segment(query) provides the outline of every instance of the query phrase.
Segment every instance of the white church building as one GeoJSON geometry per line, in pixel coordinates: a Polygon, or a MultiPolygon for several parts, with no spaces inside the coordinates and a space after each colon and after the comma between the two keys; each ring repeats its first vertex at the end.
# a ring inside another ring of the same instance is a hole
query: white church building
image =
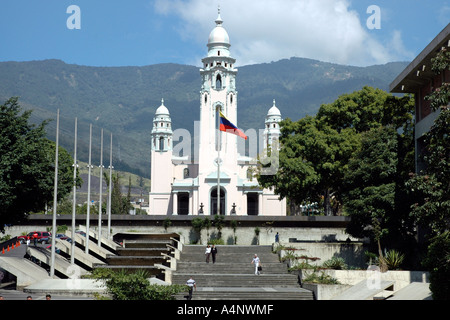
{"type": "MultiPolygon", "coordinates": [[[[252,176],[252,170],[255,166],[255,157],[240,155],[238,147],[246,144],[253,146],[257,144],[258,136],[249,134],[247,140],[228,132],[219,131],[219,111],[232,123],[237,126],[237,95],[235,79],[238,71],[234,66],[236,61],[230,54],[230,43],[228,34],[224,27],[219,11],[216,25],[209,35],[207,56],[202,59],[200,101],[200,120],[197,124],[197,133],[194,147],[197,153],[194,160],[175,154],[173,142],[174,136],[169,109],[162,103],[155,113],[151,135],[151,188],[149,196],[149,215],[239,215],[282,216],[286,215],[286,199],[281,199],[270,190],[261,188],[256,178],[252,176]]],[[[264,150],[271,146],[273,140],[278,138],[280,132],[278,123],[281,119],[281,112],[274,104],[268,111],[265,121],[261,118],[261,127],[264,126],[263,137],[260,142],[264,150]]]]}

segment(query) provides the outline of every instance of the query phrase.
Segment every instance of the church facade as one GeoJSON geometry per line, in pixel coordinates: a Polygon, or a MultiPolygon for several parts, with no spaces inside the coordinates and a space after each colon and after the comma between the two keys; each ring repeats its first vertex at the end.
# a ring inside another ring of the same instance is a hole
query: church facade
{"type": "MultiPolygon", "coordinates": [[[[202,67],[200,71],[202,82],[200,93],[200,119],[198,127],[198,138],[195,147],[198,151],[195,161],[175,155],[173,141],[174,136],[169,109],[165,106],[163,99],[155,114],[151,136],[151,189],[149,197],[149,215],[242,215],[281,216],[286,215],[286,200],[281,199],[270,190],[261,188],[252,173],[252,168],[255,168],[255,158],[240,155],[238,146],[245,142],[243,138],[232,133],[220,131],[220,113],[233,124],[237,125],[237,100],[236,80],[237,70],[234,66],[236,61],[230,54],[230,42],[228,34],[224,27],[219,11],[216,25],[209,35],[207,56],[202,59],[202,67]]],[[[265,119],[262,143],[263,149],[267,150],[278,137],[281,114],[274,101],[265,119]]],[[[250,145],[256,145],[258,137],[253,135],[246,141],[250,145]]]]}

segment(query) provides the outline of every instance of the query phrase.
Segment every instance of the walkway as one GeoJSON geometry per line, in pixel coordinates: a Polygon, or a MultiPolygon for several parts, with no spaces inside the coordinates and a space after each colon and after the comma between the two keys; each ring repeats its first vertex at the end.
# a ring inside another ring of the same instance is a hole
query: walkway
{"type": "MultiPolygon", "coordinates": [[[[223,245],[217,246],[218,251],[216,263],[212,264],[212,259],[206,264],[204,252],[205,247],[196,245],[184,245],[180,260],[177,264],[177,270],[173,273],[172,280],[173,284],[185,284],[191,275],[196,282],[197,289],[192,300],[313,300],[313,293],[300,287],[297,276],[289,273],[285,264],[279,262],[277,254],[272,253],[272,246],[251,246],[223,245]],[[263,270],[259,276],[254,274],[254,266],[250,263],[255,253],[260,257],[263,270]]],[[[184,295],[178,295],[177,299],[184,299],[184,295]]]]}

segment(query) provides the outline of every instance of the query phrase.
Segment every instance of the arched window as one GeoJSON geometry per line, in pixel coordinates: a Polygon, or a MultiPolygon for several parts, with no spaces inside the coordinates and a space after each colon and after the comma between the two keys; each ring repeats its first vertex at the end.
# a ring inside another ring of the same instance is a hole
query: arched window
{"type": "Polygon", "coordinates": [[[159,150],[162,151],[164,150],[164,137],[160,137],[159,140],[159,150]]]}
{"type": "Polygon", "coordinates": [[[216,88],[217,90],[222,88],[222,79],[220,74],[218,74],[216,78],[216,88]]]}

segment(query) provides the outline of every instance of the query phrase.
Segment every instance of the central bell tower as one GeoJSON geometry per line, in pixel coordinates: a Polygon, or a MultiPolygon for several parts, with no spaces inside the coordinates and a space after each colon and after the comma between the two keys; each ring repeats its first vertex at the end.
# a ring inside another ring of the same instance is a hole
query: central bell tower
{"type": "Polygon", "coordinates": [[[202,84],[200,94],[200,137],[199,172],[207,171],[218,157],[218,146],[220,146],[221,164],[226,169],[234,170],[232,166],[237,164],[237,143],[236,136],[229,134],[220,134],[218,127],[218,113],[219,109],[233,124],[237,125],[237,103],[236,78],[237,71],[234,67],[236,61],[230,54],[230,43],[228,34],[223,25],[219,9],[218,16],[215,21],[216,25],[209,35],[207,46],[208,50],[207,56],[202,59],[202,68],[200,72],[202,79],[202,84]]]}

